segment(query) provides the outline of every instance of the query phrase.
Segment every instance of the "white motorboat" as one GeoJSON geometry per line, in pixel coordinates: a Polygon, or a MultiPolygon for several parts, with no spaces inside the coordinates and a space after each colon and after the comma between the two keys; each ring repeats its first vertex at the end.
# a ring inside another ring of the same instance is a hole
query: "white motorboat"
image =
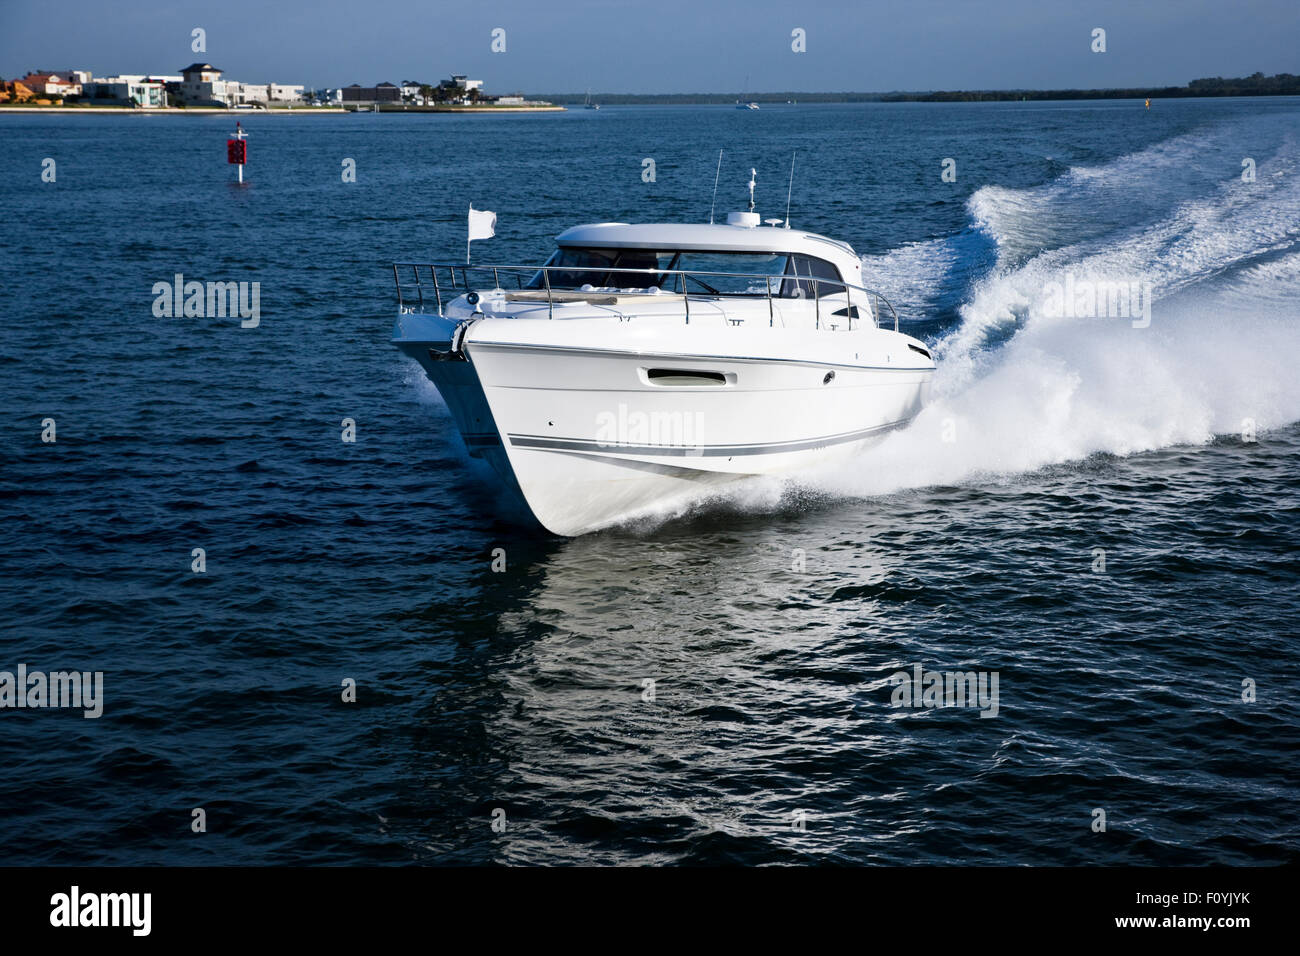
{"type": "Polygon", "coordinates": [[[699,498],[747,475],[787,475],[835,459],[853,456],[917,415],[925,403],[935,365],[925,343],[898,331],[898,317],[883,296],[862,286],[861,261],[847,243],[766,221],[752,211],[748,211],[729,214],[726,224],[595,224],[576,226],[557,236],[558,248],[544,266],[395,263],[399,302],[393,344],[420,363],[443,397],[471,455],[483,458],[518,492],[540,524],[557,535],[578,535],[699,498]]]}

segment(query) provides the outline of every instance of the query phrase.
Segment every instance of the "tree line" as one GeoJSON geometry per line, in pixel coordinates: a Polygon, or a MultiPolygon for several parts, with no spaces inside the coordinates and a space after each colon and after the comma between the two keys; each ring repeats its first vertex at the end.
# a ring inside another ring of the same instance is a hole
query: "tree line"
{"type": "MultiPolygon", "coordinates": [[[[1226,79],[1221,77],[1195,79],[1183,87],[1147,87],[1091,89],[935,91],[851,92],[815,92],[725,93],[629,94],[602,93],[591,98],[608,105],[726,105],[744,99],[762,104],[799,103],[907,102],[965,102],[1080,99],[1125,99],[1281,95],[1300,95],[1300,76],[1285,73],[1268,76],[1257,72],[1248,77],[1226,79]]],[[[583,103],[587,94],[552,94],[539,95],[543,99],[562,105],[583,103]]]]}

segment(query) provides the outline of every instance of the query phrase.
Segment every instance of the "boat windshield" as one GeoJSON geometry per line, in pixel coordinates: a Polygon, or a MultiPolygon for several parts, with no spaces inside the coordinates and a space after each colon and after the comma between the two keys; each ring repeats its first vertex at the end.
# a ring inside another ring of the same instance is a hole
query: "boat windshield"
{"type": "MultiPolygon", "coordinates": [[[[663,276],[664,271],[674,268],[676,253],[637,249],[607,249],[566,247],[557,250],[546,264],[550,268],[549,285],[554,289],[576,289],[586,286],[603,288],[648,289],[659,286],[670,277],[663,276]],[[609,271],[616,268],[647,270],[643,273],[621,273],[609,271]]],[[[539,271],[528,284],[529,289],[546,288],[546,281],[539,271]]]]}
{"type": "MultiPolygon", "coordinates": [[[[693,295],[749,296],[770,294],[785,298],[805,298],[814,295],[813,277],[817,279],[816,294],[821,297],[845,292],[837,270],[827,261],[799,254],[748,252],[716,252],[685,250],[617,249],[566,247],[557,250],[547,263],[551,289],[576,289],[583,288],[648,290],[654,288],[681,293],[683,285],[693,295]],[[693,273],[685,276],[667,274],[674,271],[693,273]],[[615,269],[633,269],[646,271],[626,273],[615,269]]],[[[547,282],[539,270],[526,286],[531,289],[544,289],[547,282]]]]}

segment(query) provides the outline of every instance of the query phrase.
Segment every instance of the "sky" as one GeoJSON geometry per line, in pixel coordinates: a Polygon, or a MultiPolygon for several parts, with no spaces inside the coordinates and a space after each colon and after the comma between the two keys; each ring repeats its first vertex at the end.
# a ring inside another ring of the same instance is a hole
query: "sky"
{"type": "Polygon", "coordinates": [[[207,60],[241,82],[302,83],[314,88],[411,80],[435,83],[454,72],[484,80],[486,92],[566,93],[587,90],[611,93],[842,91],[1083,88],[1180,85],[1199,77],[1300,72],[1300,3],[1295,0],[817,0],[622,0],[407,0],[403,2],[228,0],[117,3],[112,0],[60,0],[55,4],[0,0],[0,75],[9,79],[35,69],[90,69],[96,73],[174,73],[195,60],[207,60]],[[1091,52],[1093,29],[1106,30],[1106,52],[1091,52]],[[206,31],[206,53],[191,50],[193,29],[206,31]],[[493,30],[504,30],[504,52],[492,51],[493,30]],[[795,29],[804,31],[805,52],[792,50],[795,29]]]}

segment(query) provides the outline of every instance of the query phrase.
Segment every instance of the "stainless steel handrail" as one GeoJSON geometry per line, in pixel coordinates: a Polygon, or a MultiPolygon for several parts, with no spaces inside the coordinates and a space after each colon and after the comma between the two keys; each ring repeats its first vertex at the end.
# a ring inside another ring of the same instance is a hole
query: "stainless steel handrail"
{"type": "MultiPolygon", "coordinates": [[[[421,311],[423,307],[422,289],[419,282],[419,269],[428,268],[433,278],[439,316],[443,314],[443,302],[436,272],[440,268],[448,268],[454,289],[458,288],[456,281],[456,269],[460,269],[465,289],[470,290],[468,271],[487,271],[493,274],[494,288],[500,289],[500,272],[541,274],[547,298],[548,317],[554,319],[554,291],[581,291],[553,288],[550,281],[550,272],[594,272],[658,276],[663,279],[674,276],[683,299],[686,324],[690,321],[690,293],[686,283],[688,279],[703,277],[724,278],[765,279],[765,291],[761,293],[697,293],[696,298],[715,296],[754,298],[764,294],[769,303],[769,324],[774,325],[772,279],[812,284],[816,327],[820,330],[820,286],[824,284],[843,289],[849,301],[847,310],[850,330],[858,310],[848,293],[853,290],[868,296],[876,326],[880,327],[880,304],[884,304],[893,319],[894,332],[899,330],[899,317],[891,302],[881,293],[869,288],[833,279],[799,275],[720,272],[697,270],[669,270],[602,267],[588,270],[571,266],[538,266],[497,264],[469,265],[457,263],[394,263],[393,268],[400,309],[405,308],[399,269],[410,267],[415,275],[421,311]]],[[[617,290],[624,295],[656,295],[647,289],[617,290]]]]}

